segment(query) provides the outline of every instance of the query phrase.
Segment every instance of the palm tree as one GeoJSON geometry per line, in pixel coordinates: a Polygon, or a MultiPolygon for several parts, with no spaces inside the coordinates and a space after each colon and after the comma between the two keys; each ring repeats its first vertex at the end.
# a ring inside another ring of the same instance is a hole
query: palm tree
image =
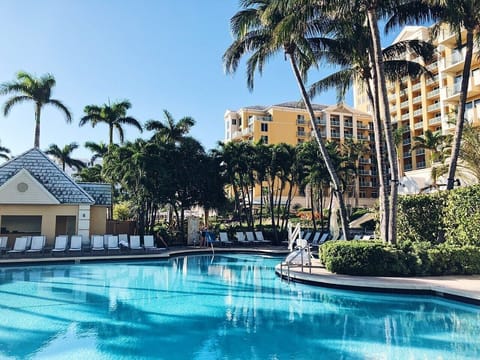
{"type": "Polygon", "coordinates": [[[107,154],[108,150],[108,145],[102,142],[97,143],[88,141],[84,143],[85,148],[89,149],[93,154],[90,161],[92,165],[93,163],[94,165],[95,160],[101,158],[102,158],[107,154]]]}
{"type": "Polygon", "coordinates": [[[55,78],[49,73],[38,78],[26,72],[17,72],[17,81],[3,83],[0,88],[0,95],[13,94],[13,97],[7,100],[3,108],[4,116],[8,116],[12,107],[17,104],[27,101],[33,101],[35,105],[35,124],[34,147],[39,149],[40,145],[40,129],[41,111],[43,107],[48,104],[58,108],[64,115],[68,124],[72,121],[71,113],[63,103],[56,99],[51,99],[51,92],[56,83],[55,78]]]}
{"type": "Polygon", "coordinates": [[[74,142],[64,146],[61,150],[57,145],[53,144],[45,151],[46,154],[51,155],[60,162],[62,166],[62,170],[65,171],[67,164],[69,167],[76,168],[78,172],[87,165],[82,161],[71,157],[72,152],[80,146],[74,142]]]}
{"type": "Polygon", "coordinates": [[[156,120],[150,120],[145,124],[145,128],[150,131],[156,131],[154,138],[167,142],[176,143],[180,142],[182,139],[190,130],[195,124],[195,120],[191,117],[188,116],[181,118],[177,123],[169,111],[164,110],[164,115],[165,121],[163,122],[156,120]]]}
{"type": "Polygon", "coordinates": [[[315,139],[319,145],[320,152],[325,163],[333,184],[333,190],[338,198],[341,215],[342,230],[345,237],[349,236],[347,213],[344,201],[341,195],[341,184],[329,156],[328,152],[315,124],[314,112],[304,84],[304,79],[308,70],[315,62],[312,50],[305,39],[308,33],[315,28],[305,21],[303,16],[294,16],[299,9],[295,8],[286,10],[274,0],[250,0],[242,2],[244,8],[231,18],[231,27],[235,40],[226,51],[223,56],[224,65],[227,73],[232,73],[236,71],[241,57],[248,53],[252,54],[247,62],[247,84],[250,90],[253,90],[255,70],[262,72],[265,62],[277,52],[282,51],[289,60],[300,90],[304,104],[309,115],[315,139]]]}
{"type": "MultiPolygon", "coordinates": [[[[380,228],[380,237],[387,242],[389,210],[388,194],[386,174],[387,167],[384,142],[382,132],[381,118],[375,103],[374,81],[372,65],[372,57],[373,51],[370,31],[365,23],[364,18],[361,14],[352,14],[346,19],[334,18],[331,25],[331,37],[310,39],[314,42],[319,59],[325,58],[330,63],[334,63],[340,66],[340,70],[313,84],[309,90],[312,97],[318,93],[336,86],[340,102],[344,98],[346,91],[354,82],[364,87],[370,102],[374,110],[374,124],[375,149],[379,182],[380,228]]],[[[390,81],[394,81],[404,76],[410,76],[415,77],[428,72],[425,68],[418,63],[400,59],[407,52],[417,53],[426,61],[431,59],[434,49],[433,45],[417,40],[399,42],[389,46],[382,51],[385,63],[385,74],[390,81]]]]}
{"type": "Polygon", "coordinates": [[[4,159],[5,160],[9,160],[10,158],[9,153],[10,155],[10,149],[7,148],[0,145],[0,158],[4,159]]]}
{"type": "Polygon", "coordinates": [[[141,133],[143,130],[141,125],[135,118],[126,115],[127,110],[131,108],[131,103],[126,100],[116,102],[101,105],[103,106],[91,105],[85,106],[84,111],[86,115],[81,118],[79,125],[82,126],[90,122],[93,128],[99,123],[106,123],[109,128],[109,145],[113,145],[113,133],[115,129],[118,133],[120,142],[123,143],[124,139],[124,134],[123,125],[130,125],[136,127],[141,133]]]}
{"type": "Polygon", "coordinates": [[[428,128],[422,135],[418,136],[414,136],[413,140],[415,141],[414,145],[410,148],[412,150],[422,149],[430,151],[430,166],[435,162],[443,160],[443,150],[446,146],[449,141],[449,136],[445,135],[442,135],[440,131],[431,132],[428,128]]]}
{"type": "Polygon", "coordinates": [[[459,166],[466,170],[476,178],[477,182],[480,182],[480,151],[479,153],[480,145],[480,128],[466,123],[465,126],[461,145],[460,156],[461,162],[460,160],[459,166]]]}
{"type": "Polygon", "coordinates": [[[476,42],[480,40],[480,33],[478,30],[480,26],[480,5],[478,0],[417,0],[413,8],[409,2],[399,7],[395,17],[391,18],[387,25],[390,27],[400,24],[402,25],[408,22],[421,22],[432,19],[439,22],[434,29],[434,33],[438,33],[442,25],[447,25],[452,32],[456,34],[458,48],[465,47],[465,58],[462,73],[462,77],[454,137],[447,181],[447,190],[453,189],[455,180],[455,174],[461,148],[461,142],[465,120],[465,113],[474,47],[476,42]],[[466,35],[462,35],[462,30],[465,30],[466,35]]]}

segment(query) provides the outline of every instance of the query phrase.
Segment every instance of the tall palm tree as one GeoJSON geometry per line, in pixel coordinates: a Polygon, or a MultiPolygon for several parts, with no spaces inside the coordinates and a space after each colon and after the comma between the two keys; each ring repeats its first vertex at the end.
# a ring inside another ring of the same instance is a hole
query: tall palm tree
{"type": "Polygon", "coordinates": [[[45,151],[46,154],[51,155],[59,161],[62,166],[62,170],[65,171],[67,164],[69,167],[76,168],[78,172],[87,165],[82,161],[71,157],[73,151],[79,147],[79,145],[73,142],[64,146],[61,150],[57,145],[53,144],[45,151]]]}
{"type": "Polygon", "coordinates": [[[92,165],[93,163],[94,165],[95,160],[101,158],[102,158],[107,154],[108,150],[108,145],[102,142],[97,143],[88,141],[84,144],[85,148],[86,148],[90,150],[93,154],[90,161],[92,165]]]}
{"type": "Polygon", "coordinates": [[[10,155],[10,149],[7,148],[0,145],[0,158],[4,159],[5,160],[9,160],[10,158],[9,153],[10,155]]]}
{"type": "Polygon", "coordinates": [[[458,48],[465,47],[465,54],[457,116],[451,156],[449,167],[447,183],[447,190],[453,189],[455,180],[455,173],[461,149],[461,142],[465,120],[465,113],[472,61],[475,43],[479,41],[480,37],[480,33],[478,30],[480,27],[480,2],[477,0],[420,0],[413,2],[415,6],[411,6],[411,1],[401,6],[397,12],[395,17],[391,18],[387,25],[390,27],[400,24],[402,25],[409,22],[421,22],[432,19],[439,22],[435,28],[434,33],[438,32],[442,25],[447,25],[456,35],[458,48]],[[466,35],[462,36],[462,30],[465,30],[466,35]]]}
{"type": "Polygon", "coordinates": [[[305,39],[308,34],[315,29],[316,24],[311,24],[305,21],[305,16],[294,16],[299,9],[293,8],[287,11],[274,0],[249,0],[241,2],[243,9],[231,18],[231,27],[235,40],[225,52],[223,58],[225,68],[227,73],[235,72],[242,56],[252,53],[247,63],[247,84],[250,90],[253,90],[254,76],[256,69],[261,73],[266,61],[279,51],[283,51],[291,66],[302,96],[303,102],[309,115],[313,134],[319,146],[320,152],[325,163],[333,184],[333,190],[337,196],[339,202],[342,231],[345,237],[349,237],[348,221],[346,208],[341,193],[341,183],[336,173],[324,143],[319,134],[315,122],[315,114],[305,87],[304,82],[308,69],[316,63],[312,50],[305,39]]]}
{"type": "Polygon", "coordinates": [[[16,81],[3,83],[0,87],[0,95],[13,94],[13,97],[7,100],[3,108],[4,116],[8,116],[12,107],[17,104],[27,101],[32,101],[35,105],[35,124],[34,147],[39,149],[40,145],[40,128],[41,112],[44,105],[51,105],[59,109],[64,115],[68,124],[72,121],[72,115],[66,106],[59,100],[51,98],[52,89],[56,83],[55,78],[50,74],[46,74],[38,78],[33,75],[26,72],[18,72],[16,81]]]}
{"type": "Polygon", "coordinates": [[[195,124],[195,120],[191,117],[187,116],[182,118],[176,122],[175,120],[169,111],[164,110],[164,115],[165,121],[163,122],[156,120],[150,120],[145,124],[145,128],[150,131],[156,131],[154,138],[164,141],[174,143],[180,142],[182,139],[190,130],[195,124]]]}
{"type": "MultiPolygon", "coordinates": [[[[339,100],[343,100],[347,89],[351,87],[354,82],[363,86],[373,109],[377,110],[374,88],[374,71],[372,67],[372,61],[373,49],[370,31],[366,25],[363,14],[350,14],[347,19],[333,18],[329,35],[333,35],[333,37],[311,39],[314,43],[319,60],[325,59],[330,63],[334,63],[340,66],[340,70],[314,83],[309,90],[312,97],[318,93],[333,87],[337,88],[339,100]]],[[[415,62],[401,59],[407,51],[420,55],[425,61],[429,61],[433,55],[434,49],[433,45],[417,40],[399,42],[387,47],[382,51],[385,63],[385,74],[390,81],[395,81],[404,76],[416,77],[427,72],[426,68],[415,62]]],[[[379,111],[374,111],[374,126],[375,148],[379,185],[380,225],[380,237],[387,242],[388,228],[388,221],[390,210],[386,177],[387,171],[385,148],[382,132],[383,128],[379,111]]]]}
{"type": "Polygon", "coordinates": [[[94,105],[89,105],[85,106],[84,111],[86,115],[81,118],[79,125],[82,126],[90,122],[93,128],[99,123],[104,123],[108,125],[109,129],[109,145],[113,145],[113,133],[115,129],[118,133],[120,142],[123,143],[124,139],[124,134],[123,125],[130,125],[136,128],[142,133],[143,129],[141,125],[135,118],[126,115],[127,111],[131,108],[131,103],[127,100],[117,102],[105,104],[100,106],[94,105]]]}
{"type": "Polygon", "coordinates": [[[460,157],[461,161],[459,165],[473,175],[478,182],[480,182],[480,151],[479,153],[480,145],[480,127],[475,127],[467,123],[465,126],[461,144],[460,157]]]}

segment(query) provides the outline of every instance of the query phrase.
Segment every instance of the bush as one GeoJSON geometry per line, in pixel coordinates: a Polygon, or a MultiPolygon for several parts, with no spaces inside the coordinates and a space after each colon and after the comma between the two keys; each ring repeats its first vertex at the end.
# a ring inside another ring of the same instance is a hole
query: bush
{"type": "Polygon", "coordinates": [[[480,274],[480,247],[468,245],[462,246],[454,246],[447,244],[433,245],[428,242],[406,242],[397,247],[391,247],[380,242],[364,241],[330,241],[320,247],[320,258],[328,270],[337,274],[380,276],[408,276],[431,275],[451,275],[480,274]]]}
{"type": "Polygon", "coordinates": [[[444,212],[444,225],[446,230],[445,237],[448,243],[459,245],[473,245],[480,246],[480,185],[473,185],[473,186],[458,188],[449,192],[449,196],[447,200],[444,212]]]}
{"type": "Polygon", "coordinates": [[[428,242],[434,244],[439,242],[439,234],[443,226],[443,214],[448,192],[438,192],[432,194],[403,196],[399,197],[398,207],[397,230],[398,242],[410,241],[421,242],[428,242]]]}

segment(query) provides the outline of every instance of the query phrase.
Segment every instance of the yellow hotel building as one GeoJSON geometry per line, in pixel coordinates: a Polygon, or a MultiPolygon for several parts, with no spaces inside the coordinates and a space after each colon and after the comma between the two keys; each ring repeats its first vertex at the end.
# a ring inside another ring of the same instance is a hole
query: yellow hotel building
{"type": "MultiPolygon", "coordinates": [[[[421,59],[412,54],[406,54],[406,59],[419,62],[426,66],[434,76],[422,76],[416,80],[405,76],[401,81],[387,83],[389,106],[393,125],[404,129],[401,142],[398,146],[399,168],[401,175],[405,175],[414,180],[420,188],[431,184],[429,151],[421,149],[412,151],[411,148],[414,144],[413,137],[423,135],[426,130],[440,131],[444,134],[454,131],[454,125],[449,124],[449,119],[455,119],[455,110],[459,100],[465,53],[465,48],[458,49],[456,36],[447,28],[443,28],[433,43],[436,47],[436,58],[431,64],[424,64],[421,59]]],[[[466,119],[472,123],[478,123],[480,119],[480,64],[477,48],[474,52],[471,75],[467,97],[466,119]]],[[[429,41],[430,37],[430,28],[421,26],[406,26],[393,42],[415,39],[429,41]]],[[[370,105],[360,86],[356,86],[354,92],[354,105],[356,109],[371,113],[370,105]]],[[[465,41],[465,33],[462,40],[465,41]]]]}
{"type": "MultiPolygon", "coordinates": [[[[303,105],[297,102],[289,102],[268,106],[251,106],[242,108],[236,111],[228,110],[224,113],[225,131],[225,142],[232,141],[246,141],[255,142],[262,141],[267,144],[285,143],[295,145],[312,139],[312,130],[308,114],[303,105]]],[[[373,125],[371,116],[366,113],[352,108],[344,104],[329,106],[313,104],[316,125],[325,140],[342,142],[347,138],[370,143],[373,139],[373,125]]],[[[359,161],[359,178],[357,192],[359,196],[359,206],[371,206],[374,202],[378,195],[376,170],[376,166],[370,156],[364,156],[359,161]]],[[[310,206],[308,199],[297,194],[291,204],[299,204],[303,206],[310,206]]],[[[256,188],[253,195],[254,201],[259,201],[260,189],[256,188]]],[[[353,199],[348,199],[349,203],[353,205],[353,199]]]]}

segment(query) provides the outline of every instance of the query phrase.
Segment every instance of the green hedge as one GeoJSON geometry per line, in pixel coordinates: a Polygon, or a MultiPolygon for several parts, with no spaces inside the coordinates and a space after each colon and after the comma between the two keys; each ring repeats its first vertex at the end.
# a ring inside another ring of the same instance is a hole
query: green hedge
{"type": "Polygon", "coordinates": [[[473,245],[480,246],[480,184],[458,188],[451,191],[443,191],[431,194],[399,196],[397,227],[398,243],[413,241],[414,242],[428,242],[432,244],[437,244],[445,241],[452,245],[473,245]]]}
{"type": "Polygon", "coordinates": [[[473,245],[480,246],[480,184],[467,187],[462,187],[449,192],[444,212],[445,237],[447,242],[451,244],[466,245],[473,245]]]}
{"type": "Polygon", "coordinates": [[[408,242],[398,247],[393,247],[380,242],[366,241],[330,241],[320,247],[320,259],[329,271],[340,274],[380,276],[402,276],[480,274],[480,248],[472,245],[456,246],[447,244],[433,245],[427,242],[417,243],[408,242]]]}

